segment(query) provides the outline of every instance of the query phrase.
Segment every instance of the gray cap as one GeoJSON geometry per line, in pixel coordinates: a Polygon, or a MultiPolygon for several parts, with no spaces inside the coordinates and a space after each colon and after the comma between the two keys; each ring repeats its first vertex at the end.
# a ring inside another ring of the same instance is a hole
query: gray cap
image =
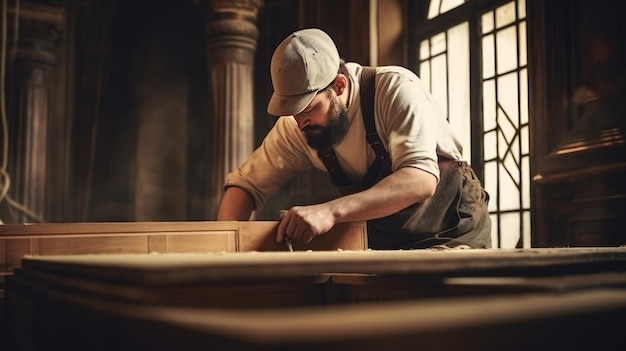
{"type": "Polygon", "coordinates": [[[274,91],[267,108],[268,113],[275,116],[296,115],[306,108],[317,92],[326,87],[334,80],[338,72],[340,64],[340,59],[338,51],[332,39],[323,31],[314,28],[301,30],[293,33],[281,42],[274,52],[271,62],[271,77],[274,91]]]}

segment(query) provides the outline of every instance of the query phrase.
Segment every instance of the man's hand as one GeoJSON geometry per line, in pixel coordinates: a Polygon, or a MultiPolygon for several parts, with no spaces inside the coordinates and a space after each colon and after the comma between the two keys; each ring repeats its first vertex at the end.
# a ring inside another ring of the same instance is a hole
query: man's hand
{"type": "Polygon", "coordinates": [[[432,174],[413,167],[403,167],[385,178],[369,189],[350,195],[345,196],[320,204],[308,206],[295,206],[290,209],[279,224],[276,241],[282,243],[286,236],[297,242],[309,242],[316,236],[326,233],[337,223],[368,220],[380,218],[393,214],[417,202],[424,200],[434,195],[437,185],[437,178],[432,174]]]}
{"type": "Polygon", "coordinates": [[[335,225],[335,217],[327,204],[318,204],[320,205],[302,206],[295,206],[281,214],[281,220],[278,227],[276,241],[281,244],[286,237],[291,238],[293,241],[307,243],[317,236],[326,233],[335,225]]]}

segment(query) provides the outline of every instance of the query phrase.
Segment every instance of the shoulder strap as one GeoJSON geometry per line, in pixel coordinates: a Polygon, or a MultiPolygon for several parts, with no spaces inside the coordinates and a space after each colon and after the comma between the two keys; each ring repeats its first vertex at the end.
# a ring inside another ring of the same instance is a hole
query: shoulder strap
{"type": "Polygon", "coordinates": [[[360,93],[361,107],[364,123],[366,130],[366,139],[373,149],[379,158],[383,158],[388,155],[375,128],[374,111],[375,83],[376,67],[363,67],[360,82],[360,93]]]}
{"type": "MultiPolygon", "coordinates": [[[[360,80],[360,97],[361,107],[366,133],[366,139],[376,153],[378,159],[384,160],[389,156],[381,141],[375,128],[374,111],[375,81],[376,67],[363,67],[360,80]]],[[[350,183],[338,162],[337,158],[332,148],[318,151],[318,155],[329,172],[333,184],[339,186],[345,185],[350,183]]]]}
{"type": "Polygon", "coordinates": [[[360,82],[360,96],[361,108],[366,130],[366,137],[369,143],[369,135],[373,133],[376,134],[375,126],[373,117],[374,112],[375,79],[376,69],[373,67],[363,67],[360,82]]]}

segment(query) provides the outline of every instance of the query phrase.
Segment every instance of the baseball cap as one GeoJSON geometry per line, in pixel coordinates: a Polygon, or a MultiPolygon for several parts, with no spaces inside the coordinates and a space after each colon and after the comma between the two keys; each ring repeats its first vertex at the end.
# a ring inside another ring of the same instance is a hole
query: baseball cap
{"type": "Polygon", "coordinates": [[[295,115],[303,111],[312,100],[316,93],[328,86],[335,78],[338,72],[340,64],[340,59],[338,51],[332,39],[322,30],[315,28],[311,28],[294,32],[282,41],[275,50],[271,60],[270,72],[274,91],[267,108],[268,113],[275,116],[295,115]]]}

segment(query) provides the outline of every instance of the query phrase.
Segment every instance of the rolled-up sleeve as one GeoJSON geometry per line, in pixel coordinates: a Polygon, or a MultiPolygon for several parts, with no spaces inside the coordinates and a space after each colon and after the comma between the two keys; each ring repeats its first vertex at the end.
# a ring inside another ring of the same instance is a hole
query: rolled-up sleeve
{"type": "Polygon", "coordinates": [[[387,73],[380,76],[377,88],[386,90],[384,97],[377,100],[376,107],[377,116],[382,116],[378,123],[379,132],[386,141],[392,162],[392,170],[395,171],[403,167],[414,167],[430,173],[439,179],[439,172],[437,150],[437,146],[440,124],[440,120],[445,120],[440,111],[425,91],[421,83],[417,78],[412,79],[404,75],[393,73],[387,73]]]}
{"type": "Polygon", "coordinates": [[[239,187],[249,193],[253,199],[255,209],[262,208],[270,197],[298,172],[312,167],[312,163],[306,153],[306,145],[300,131],[293,125],[295,121],[290,117],[281,117],[267,135],[260,146],[254,151],[248,159],[235,170],[228,174],[223,189],[233,186],[239,187]]]}

